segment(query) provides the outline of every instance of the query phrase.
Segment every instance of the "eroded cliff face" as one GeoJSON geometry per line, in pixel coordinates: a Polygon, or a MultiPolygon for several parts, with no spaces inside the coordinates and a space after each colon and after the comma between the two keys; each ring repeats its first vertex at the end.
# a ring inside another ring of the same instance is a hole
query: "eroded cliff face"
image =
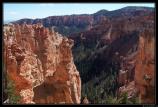
{"type": "Polygon", "coordinates": [[[73,40],[67,38],[62,36],[56,32],[47,28],[44,28],[41,24],[31,25],[25,25],[27,24],[19,25],[4,25],[4,62],[6,66],[7,71],[7,75],[10,79],[14,81],[16,89],[16,94],[21,96],[20,103],[53,103],[80,103],[81,91],[81,84],[80,75],[75,66],[73,60],[71,49],[73,45],[73,40]]]}
{"type": "Polygon", "coordinates": [[[146,30],[140,34],[139,45],[139,52],[137,56],[137,61],[135,71],[135,79],[134,79],[136,87],[140,90],[140,96],[142,103],[154,103],[155,101],[155,71],[156,73],[155,68],[155,38],[152,32],[146,30]]]}
{"type": "MultiPolygon", "coordinates": [[[[120,73],[119,78],[123,86],[119,88],[119,94],[123,94],[121,93],[126,92],[128,93],[128,97],[129,99],[135,96],[137,96],[139,97],[139,101],[144,104],[151,104],[155,103],[155,66],[155,39],[153,31],[145,30],[141,32],[140,31],[139,36],[138,49],[136,53],[133,57],[132,60],[133,60],[134,68],[132,72],[134,72],[134,78],[130,80],[131,74],[129,76],[129,69],[125,70],[122,75],[120,71],[120,73]]],[[[128,59],[127,62],[129,63],[128,59]]]]}

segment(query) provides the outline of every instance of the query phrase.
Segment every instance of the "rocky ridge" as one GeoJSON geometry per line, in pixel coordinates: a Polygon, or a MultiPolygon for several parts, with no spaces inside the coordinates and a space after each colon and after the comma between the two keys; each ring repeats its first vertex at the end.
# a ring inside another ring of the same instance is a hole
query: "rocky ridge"
{"type": "Polygon", "coordinates": [[[15,94],[21,97],[19,104],[20,103],[33,103],[40,104],[44,103],[45,104],[50,103],[54,104],[65,103],[80,103],[81,93],[81,82],[80,75],[75,66],[73,60],[71,49],[73,45],[73,41],[47,28],[44,28],[41,24],[29,25],[25,24],[21,25],[16,24],[4,25],[4,62],[6,69],[7,75],[10,79],[14,81],[16,90],[15,94]]]}

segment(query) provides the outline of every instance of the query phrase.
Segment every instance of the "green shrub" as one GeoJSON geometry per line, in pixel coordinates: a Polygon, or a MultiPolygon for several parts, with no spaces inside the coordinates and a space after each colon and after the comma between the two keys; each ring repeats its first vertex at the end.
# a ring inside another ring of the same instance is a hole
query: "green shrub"
{"type": "Polygon", "coordinates": [[[15,85],[13,81],[11,79],[7,78],[8,82],[7,80],[7,89],[5,89],[6,94],[7,93],[10,105],[11,104],[18,104],[19,100],[20,100],[20,96],[17,96],[15,93],[15,85]]]}
{"type": "Polygon", "coordinates": [[[128,94],[126,91],[125,93],[121,93],[123,94],[119,97],[117,99],[116,97],[108,96],[108,97],[105,102],[107,103],[105,104],[140,104],[139,98],[138,97],[134,97],[130,99],[128,99],[128,94]]]}

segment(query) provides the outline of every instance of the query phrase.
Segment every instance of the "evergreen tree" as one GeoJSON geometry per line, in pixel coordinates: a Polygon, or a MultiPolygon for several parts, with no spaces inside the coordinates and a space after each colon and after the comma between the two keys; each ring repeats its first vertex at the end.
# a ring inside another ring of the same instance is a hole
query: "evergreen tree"
{"type": "Polygon", "coordinates": [[[20,100],[20,96],[17,96],[15,93],[15,84],[14,83],[11,79],[7,78],[8,82],[7,80],[7,89],[5,91],[8,95],[9,103],[12,104],[17,104],[19,101],[20,100]]]}

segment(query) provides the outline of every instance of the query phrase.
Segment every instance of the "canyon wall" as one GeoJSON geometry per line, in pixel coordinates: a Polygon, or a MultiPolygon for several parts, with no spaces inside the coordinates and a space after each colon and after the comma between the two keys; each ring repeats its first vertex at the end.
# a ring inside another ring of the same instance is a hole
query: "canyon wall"
{"type": "MultiPolygon", "coordinates": [[[[129,71],[131,70],[129,69],[126,70],[127,72],[124,71],[124,73],[120,75],[119,74],[119,78],[120,82],[123,82],[123,87],[122,85],[119,89],[119,94],[123,94],[121,93],[126,92],[128,93],[128,97],[129,99],[133,97],[139,97],[139,101],[143,104],[151,104],[155,103],[155,65],[155,39],[153,31],[145,30],[141,32],[140,31],[139,36],[138,49],[136,53],[132,58],[132,62],[128,60],[125,61],[131,64],[129,65],[133,64],[134,70],[133,68],[134,75],[133,73],[134,78],[130,80],[131,75],[132,76],[129,71]]],[[[129,57],[125,58],[128,59],[129,57]]],[[[123,64],[125,64],[124,62],[123,64]]]]}
{"type": "Polygon", "coordinates": [[[135,77],[134,79],[136,87],[140,90],[140,96],[142,103],[155,103],[155,72],[155,38],[153,32],[146,30],[140,34],[139,43],[139,50],[138,52],[136,65],[135,70],[135,77]]]}
{"type": "MultiPolygon", "coordinates": [[[[67,36],[72,34],[81,32],[89,30],[95,26],[98,25],[102,24],[105,20],[110,19],[114,24],[116,19],[121,19],[121,21],[125,17],[126,17],[130,20],[131,20],[135,17],[141,16],[152,16],[151,12],[152,13],[154,13],[154,8],[146,7],[141,7],[129,6],[120,9],[111,11],[105,10],[100,10],[95,13],[91,14],[75,14],[71,15],[55,16],[50,16],[45,18],[31,19],[27,18],[21,19],[13,22],[11,23],[24,24],[22,23],[33,24],[41,23],[46,27],[52,27],[57,31],[63,35],[67,36]]],[[[130,29],[130,30],[138,28],[139,27],[132,26],[136,24],[134,23],[129,23],[131,24],[126,24],[128,25],[124,28],[129,30],[129,27],[133,29],[130,29]]],[[[122,30],[122,27],[123,27],[121,23],[119,23],[119,24],[121,27],[122,30]]],[[[113,26],[113,28],[118,29],[113,26]]],[[[124,19],[123,21],[122,23],[124,23],[124,19]]],[[[142,20],[141,18],[140,22],[142,20]]],[[[138,23],[137,25],[139,25],[138,23]]]]}
{"type": "Polygon", "coordinates": [[[15,84],[16,91],[16,95],[21,97],[19,104],[20,103],[27,103],[46,104],[73,103],[80,103],[81,93],[81,81],[79,72],[77,70],[73,60],[71,49],[73,45],[73,40],[66,38],[54,31],[44,27],[40,24],[30,25],[25,24],[21,25],[15,24],[14,25],[10,24],[11,25],[4,25],[4,38],[4,42],[3,46],[4,50],[4,62],[6,69],[6,74],[15,84]]]}

